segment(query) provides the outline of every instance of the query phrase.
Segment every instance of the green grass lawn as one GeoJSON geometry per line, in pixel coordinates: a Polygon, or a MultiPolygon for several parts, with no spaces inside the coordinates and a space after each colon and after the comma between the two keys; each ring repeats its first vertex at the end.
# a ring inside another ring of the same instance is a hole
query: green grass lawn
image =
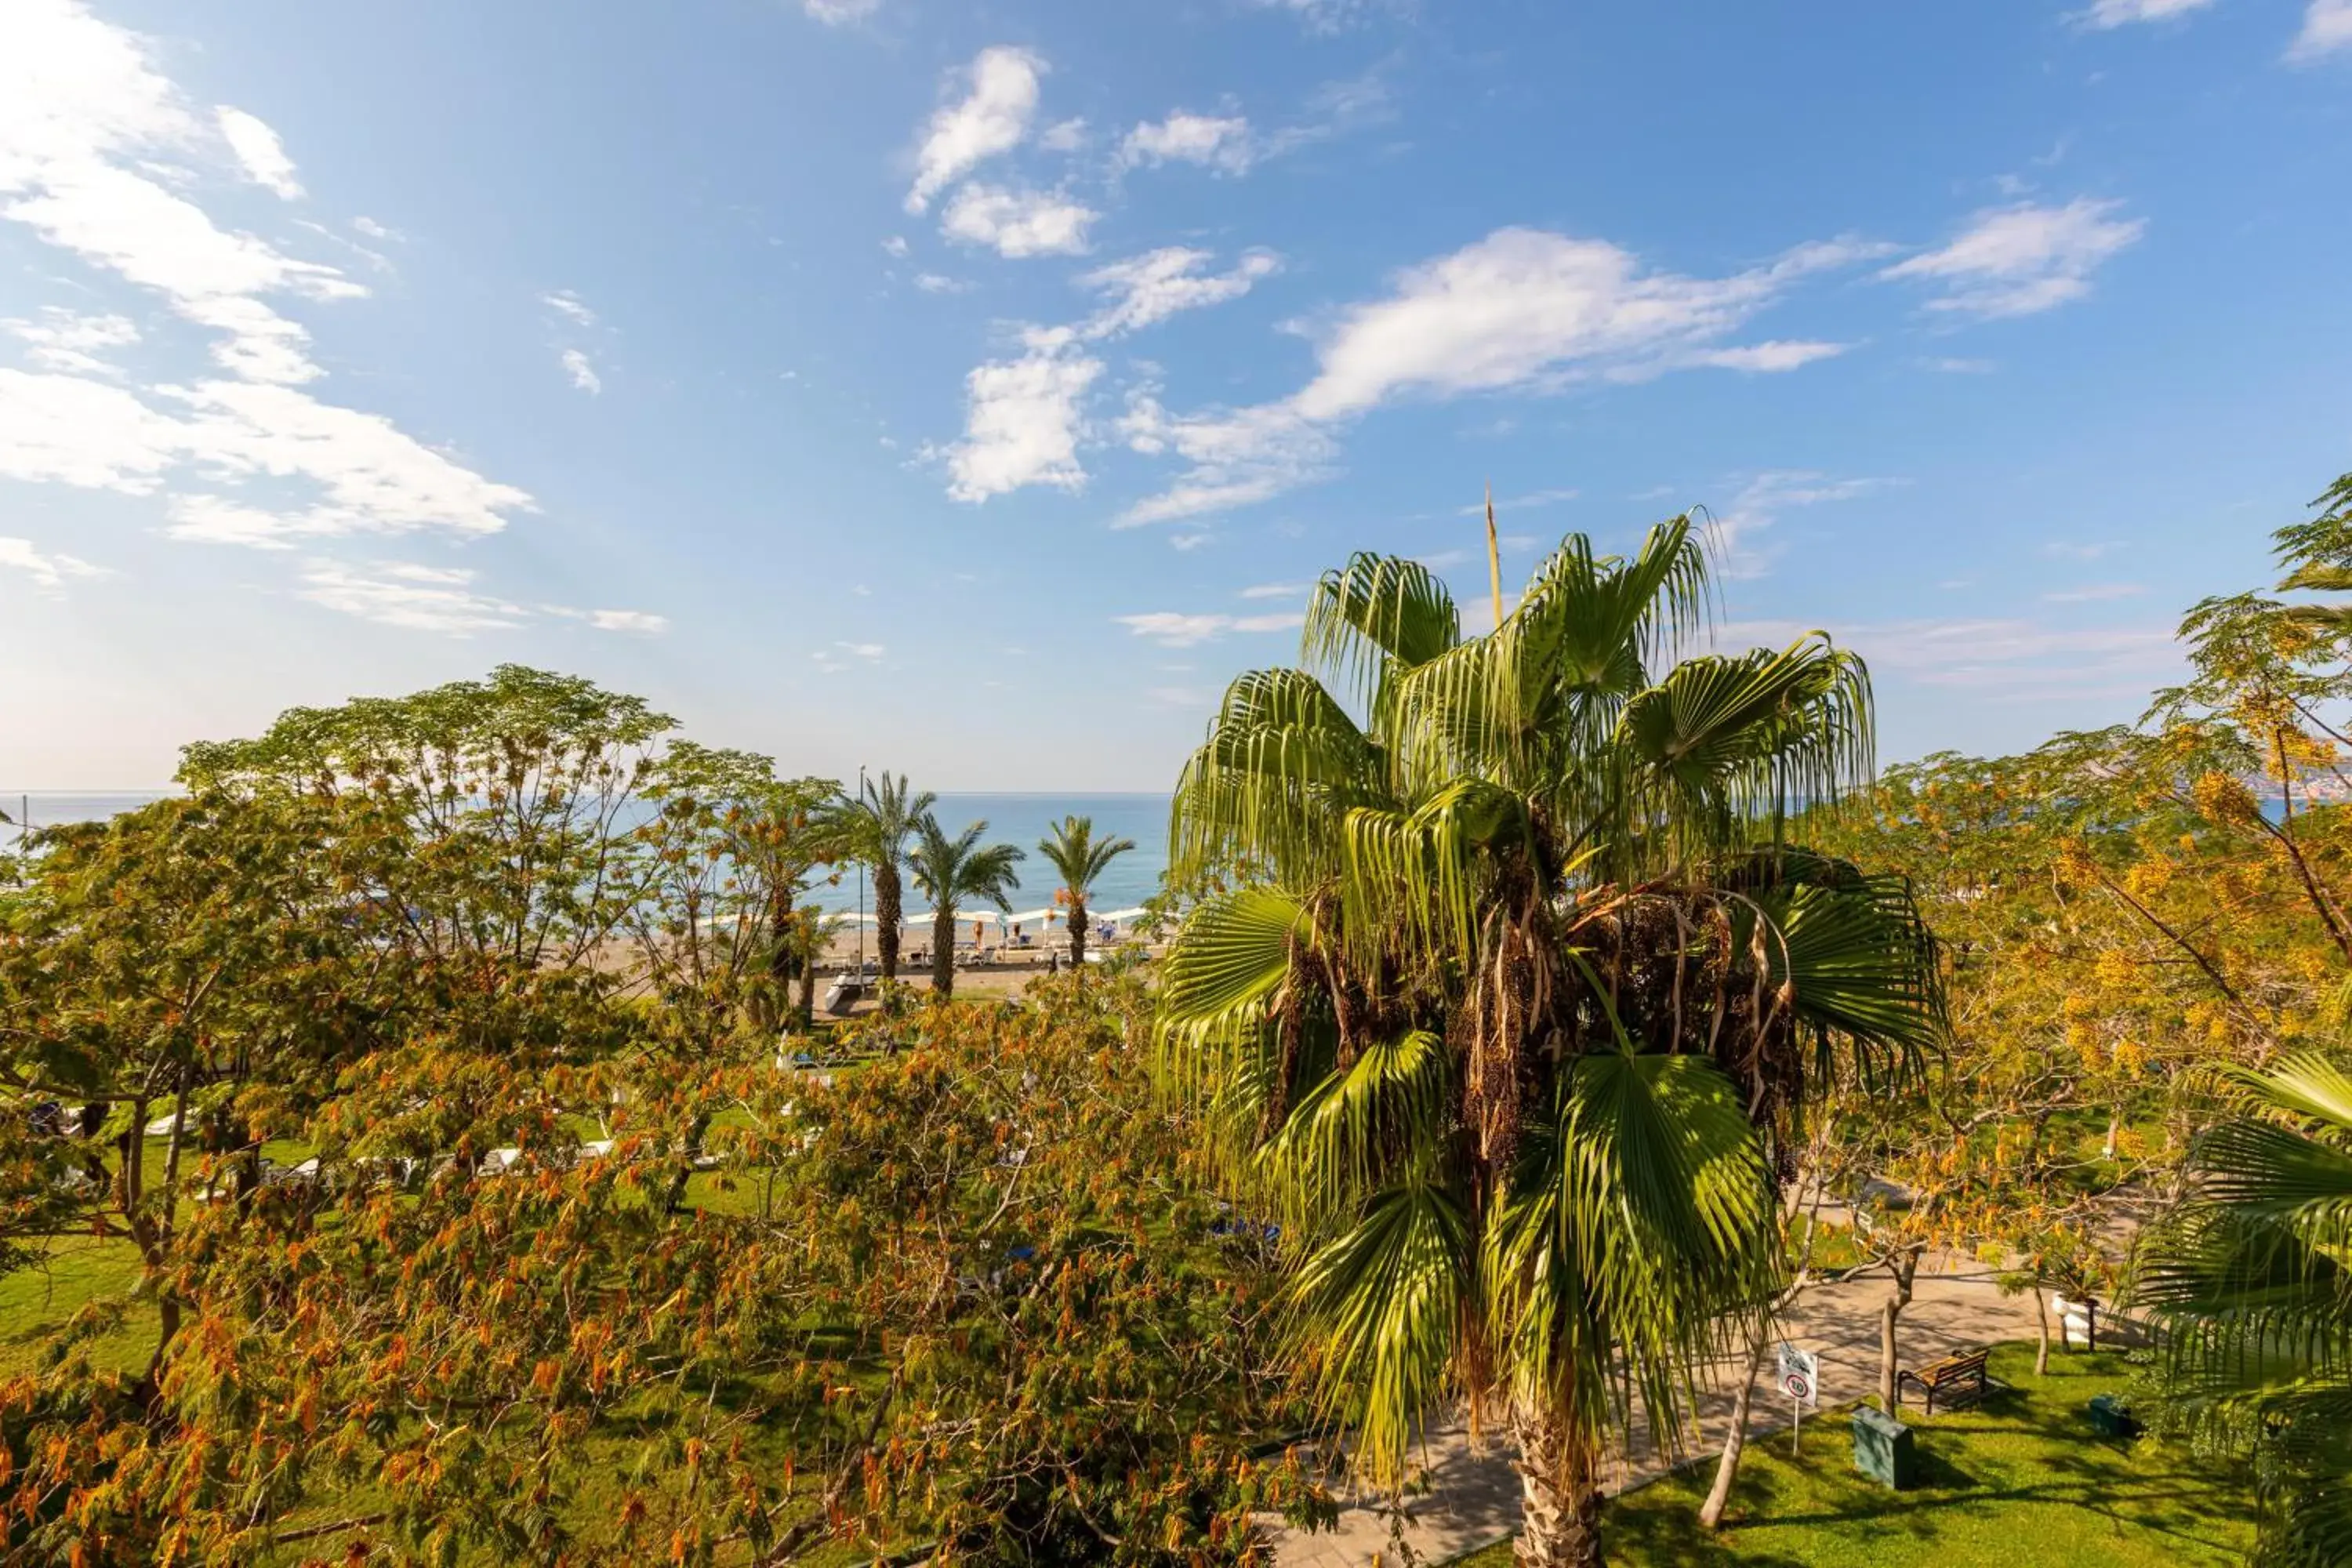
{"type": "MultiPolygon", "coordinates": [[[[2197,1568],[2242,1562],[2254,1532],[2249,1489],[2237,1478],[2150,1437],[2120,1444],[2093,1437],[2083,1410],[2091,1394],[2125,1387],[2130,1370],[2119,1354],[2054,1355],[2049,1378],[2032,1376],[2032,1346],[1997,1347],[1990,1365],[1994,1377],[2013,1386],[1970,1410],[1924,1417],[1909,1404],[1904,1418],[1916,1429],[1923,1480],[1915,1489],[1891,1494],[1853,1472],[1846,1409],[1808,1422],[1802,1458],[1791,1462],[1785,1431],[1748,1448],[1724,1532],[1711,1537],[1696,1524],[1696,1511],[1714,1477],[1710,1458],[1611,1503],[1604,1526],[1610,1560],[1643,1568],[1696,1568],[1702,1564],[1822,1565],[1825,1568],[2019,1568],[2051,1563],[2075,1568],[2197,1568]]],[[[1509,1568],[1508,1543],[1465,1558],[1461,1568],[1509,1568]]]]}

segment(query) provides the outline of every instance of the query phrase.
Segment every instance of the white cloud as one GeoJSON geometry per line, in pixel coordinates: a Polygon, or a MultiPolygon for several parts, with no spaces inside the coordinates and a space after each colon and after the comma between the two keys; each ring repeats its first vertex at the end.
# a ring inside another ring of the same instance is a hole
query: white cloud
{"type": "Polygon", "coordinates": [[[909,248],[908,243],[902,236],[889,236],[881,242],[881,247],[893,258],[903,258],[908,254],[909,248]]]}
{"type": "Polygon", "coordinates": [[[879,661],[887,654],[887,647],[882,644],[837,641],[835,646],[851,655],[869,662],[879,661]]]}
{"type": "Polygon", "coordinates": [[[107,383],[64,375],[44,375],[0,368],[0,476],[37,483],[56,483],[134,494],[152,493],[185,451],[187,435],[182,424],[154,412],[130,392],[107,383]]]}
{"type": "Polygon", "coordinates": [[[1786,510],[1852,500],[1885,488],[1889,481],[1874,479],[1833,479],[1811,470],[1769,470],[1757,474],[1706,524],[1709,539],[1722,558],[1729,575],[1759,575],[1769,558],[1752,545],[1753,536],[1773,526],[1786,510]]]}
{"type": "Polygon", "coordinates": [[[395,240],[401,237],[396,232],[380,222],[365,216],[352,218],[350,227],[368,237],[379,240],[395,240]]]}
{"type": "Polygon", "coordinates": [[[1171,451],[1190,464],[1187,472],[1164,492],[1130,505],[1118,517],[1115,526],[1132,527],[1196,516],[1262,501],[1326,474],[1338,457],[1338,443],[1331,434],[1285,403],[1171,416],[1147,390],[1130,395],[1129,411],[1118,426],[1131,449],[1149,455],[1171,451]]]}
{"type": "Polygon", "coordinates": [[[1255,600],[1275,598],[1303,598],[1313,587],[1313,584],[1300,583],[1278,583],[1253,585],[1241,591],[1239,596],[1244,599],[1255,600]]]}
{"type": "Polygon", "coordinates": [[[1075,492],[1087,479],[1076,452],[1084,427],[1083,399],[1102,369],[1101,362],[1082,353],[1070,329],[1031,330],[1023,336],[1024,352],[1018,358],[979,365],[967,376],[967,416],[963,439],[949,449],[950,496],[975,503],[1034,483],[1075,492]]]}
{"type": "Polygon", "coordinates": [[[2053,541],[2043,544],[2040,552],[2052,558],[2085,562],[2095,561],[2121,546],[2118,541],[2087,542],[2053,541]]]}
{"type": "Polygon", "coordinates": [[[1990,374],[1997,367],[1995,362],[1989,359],[1958,357],[1937,357],[1924,361],[1925,367],[1940,374],[1990,374]]]}
{"type": "Polygon", "coordinates": [[[1261,633],[1295,629],[1303,625],[1303,612],[1293,611],[1237,617],[1221,614],[1188,614],[1174,612],[1154,612],[1114,616],[1116,623],[1127,626],[1132,634],[1171,647],[1190,647],[1219,638],[1229,632],[1261,633]]]}
{"type": "Polygon", "coordinates": [[[2309,0],[2301,28],[2286,57],[2295,62],[2305,62],[2352,46],[2352,0],[2309,0]]]}
{"type": "Polygon", "coordinates": [[[249,179],[287,201],[298,200],[305,194],[295,175],[295,165],[285,151],[275,130],[253,114],[226,105],[215,109],[215,121],[220,132],[249,179]]]}
{"type": "Polygon", "coordinates": [[[1080,150],[1087,139],[1087,123],[1083,118],[1072,118],[1055,123],[1040,134],[1036,144],[1043,151],[1066,153],[1080,150]]]}
{"type": "Polygon", "coordinates": [[[582,609],[555,605],[541,605],[543,613],[559,617],[584,622],[597,629],[656,637],[666,632],[669,624],[667,617],[655,613],[624,609],[582,609]]]}
{"type": "Polygon", "coordinates": [[[991,247],[1008,258],[1084,253],[1087,248],[1087,230],[1099,214],[1060,193],[973,184],[961,186],[942,215],[941,231],[951,239],[991,247]]]}
{"type": "Polygon", "coordinates": [[[1259,501],[1328,472],[1338,454],[1334,427],[1407,395],[1445,397],[1503,391],[1547,392],[1593,375],[1632,380],[1709,364],[1785,371],[1835,349],[1833,345],[1778,343],[1727,348],[1719,342],[1807,275],[1885,254],[1884,246],[1847,238],[1800,246],[1766,265],[1717,280],[1643,270],[1634,256],[1610,243],[1524,228],[1505,228],[1455,252],[1401,272],[1387,297],[1347,309],[1317,335],[1318,374],[1289,399],[1249,408],[1171,416],[1149,390],[1135,395],[1120,431],[1139,452],[1173,451],[1192,465],[1169,489],[1128,508],[1122,525],[1181,518],[1259,501]]]}
{"type": "Polygon", "coordinates": [[[2083,18],[2092,27],[2102,29],[2112,29],[2134,24],[2160,21],[2200,10],[2212,4],[2212,0],[2096,0],[2083,18]]]}
{"type": "Polygon", "coordinates": [[[1234,175],[1245,173],[1260,153],[1247,120],[1240,116],[1209,116],[1177,110],[1160,121],[1138,123],[1122,141],[1118,160],[1122,166],[1159,166],[1171,162],[1186,162],[1234,175]]]}
{"type": "Polygon", "coordinates": [[[933,114],[915,159],[916,176],[904,203],[908,213],[920,214],[941,190],[988,159],[1013,150],[1024,137],[1038,103],[1040,77],[1048,68],[1041,56],[1024,48],[998,45],[981,51],[963,75],[969,88],[961,100],[942,106],[933,114]]]}
{"type": "MultiPolygon", "coordinates": [[[[1497,514],[1517,510],[1554,505],[1576,499],[1580,491],[1572,488],[1554,488],[1498,499],[1492,503],[1497,514]]],[[[1486,504],[1483,501],[1458,509],[1458,515],[1477,517],[1485,514],[1486,504]]]]}
{"type": "Polygon", "coordinates": [[[62,593],[66,579],[96,577],[107,574],[104,569],[65,553],[45,553],[37,550],[30,540],[0,535],[0,571],[11,571],[24,574],[45,594],[54,597],[62,593]]]}
{"type": "Polygon", "coordinates": [[[380,563],[369,568],[320,560],[310,563],[301,574],[301,599],[383,626],[464,637],[478,631],[508,629],[522,625],[530,613],[521,606],[473,591],[474,572],[400,563],[380,563]]]}
{"type": "Polygon", "coordinates": [[[1080,278],[1081,284],[1114,299],[1087,322],[1084,331],[1090,338],[1107,337],[1148,326],[1181,311],[1223,302],[1246,294],[1255,282],[1279,271],[1280,258],[1268,250],[1247,251],[1234,269],[1222,275],[1204,275],[1200,269],[1212,259],[1211,252],[1181,247],[1168,247],[1105,266],[1080,278]]]}
{"type": "Polygon", "coordinates": [[[0,328],[31,345],[26,358],[41,369],[87,375],[110,375],[118,374],[115,367],[98,356],[98,351],[131,345],[141,341],[135,323],[121,316],[110,314],[82,314],[55,306],[43,308],[37,319],[0,319],[0,328]]]}
{"type": "Polygon", "coordinates": [[[879,9],[881,0],[803,0],[803,7],[807,16],[826,26],[844,26],[862,20],[873,15],[879,9]]]}
{"type": "Polygon", "coordinates": [[[2144,584],[2129,583],[2111,583],[2088,585],[2074,589],[2049,592],[2041,595],[2044,602],[2061,604],[2105,602],[2140,595],[2147,591],[2144,584]]]}
{"type": "Polygon", "coordinates": [[[224,142],[218,128],[197,119],[170,82],[152,69],[135,36],[101,22],[74,0],[16,0],[0,14],[0,216],[31,228],[42,240],[167,298],[176,313],[224,334],[213,352],[220,363],[239,375],[288,382],[308,381],[320,373],[307,361],[308,332],[260,300],[270,292],[328,300],[360,298],[367,291],[331,267],[289,258],[258,237],[225,231],[174,186],[188,177],[174,158],[215,158],[224,142]]]}
{"type": "Polygon", "coordinates": [[[1595,370],[1645,375],[1701,352],[1721,353],[1707,342],[1735,330],[1800,275],[1855,258],[1860,248],[1832,244],[1801,247],[1770,266],[1716,280],[1643,271],[1633,255],[1608,242],[1507,227],[1444,258],[1405,270],[1388,298],[1346,310],[1318,345],[1320,373],[1293,401],[1311,419],[1332,419],[1363,412],[1401,393],[1418,391],[1440,395],[1551,384],[1595,370]]]}
{"type": "Polygon", "coordinates": [[[1169,542],[1171,547],[1181,552],[1188,552],[1213,542],[1214,535],[1208,531],[1181,533],[1170,536],[1169,542]]]}
{"type": "MultiPolygon", "coordinates": [[[[2143,697],[2153,676],[2179,665],[2179,645],[2169,625],[2056,630],[2025,619],[1979,617],[1832,625],[1828,628],[1840,645],[1862,653],[1875,675],[1895,675],[1927,686],[2007,691],[2021,696],[2063,697],[2095,693],[2143,697]]],[[[1715,634],[1717,647],[1784,646],[1815,629],[1802,622],[1762,620],[1725,624],[1715,634]]]]}
{"type": "Polygon", "coordinates": [[[579,326],[585,328],[596,326],[598,318],[577,294],[570,290],[555,290],[541,296],[541,302],[579,326]]]}
{"type": "Polygon", "coordinates": [[[2078,198],[2062,207],[2026,204],[1979,213],[1968,230],[1944,247],[1915,256],[1885,269],[1882,278],[1941,281],[1947,292],[1929,302],[1929,309],[1991,318],[2036,313],[2079,298],[2089,292],[2091,274],[2104,262],[2137,240],[2145,229],[2144,220],[2114,217],[2120,202],[2078,198]]]}
{"type": "Polygon", "coordinates": [[[588,355],[579,349],[565,349],[560,356],[562,366],[567,373],[574,388],[592,395],[601,395],[602,381],[588,355]]]}
{"type": "Polygon", "coordinates": [[[1692,356],[1688,363],[1758,373],[1779,373],[1797,369],[1812,363],[1843,353],[1853,345],[1814,341],[1774,341],[1751,345],[1703,351],[1692,356]]]}
{"type": "Polygon", "coordinates": [[[941,274],[925,272],[917,275],[914,280],[915,286],[921,291],[936,294],[950,294],[963,292],[969,288],[969,284],[941,274]]]}

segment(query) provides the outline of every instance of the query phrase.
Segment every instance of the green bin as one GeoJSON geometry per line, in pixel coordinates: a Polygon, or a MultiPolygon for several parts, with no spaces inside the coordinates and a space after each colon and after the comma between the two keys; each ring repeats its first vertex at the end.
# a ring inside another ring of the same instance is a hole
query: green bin
{"type": "Polygon", "coordinates": [[[2091,1425],[2099,1436],[2112,1438],[2127,1438],[2137,1435],[2140,1429],[2138,1422],[2131,1415],[2124,1401],[2118,1395],[2104,1394],[2092,1397],[2088,1407],[2091,1425]]]}
{"type": "Polygon", "coordinates": [[[1852,1417],[1855,1468],[1896,1491],[1914,1486],[1918,1469],[1914,1430],[1894,1417],[1869,1406],[1857,1407],[1852,1417]]]}

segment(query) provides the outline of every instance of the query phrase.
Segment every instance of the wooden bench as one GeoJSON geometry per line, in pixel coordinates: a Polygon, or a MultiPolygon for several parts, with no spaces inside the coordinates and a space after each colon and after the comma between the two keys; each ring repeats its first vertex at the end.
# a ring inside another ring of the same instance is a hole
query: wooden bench
{"type": "Polygon", "coordinates": [[[1905,1371],[1899,1374],[1896,1384],[1898,1407],[1902,1386],[1906,1383],[1917,1384],[1924,1392],[1927,1415],[1933,1415],[1939,1394],[1950,1405],[1955,1396],[1965,1393],[1969,1399],[1981,1398],[1988,1391],[1987,1352],[1980,1351],[1947,1357],[1921,1371],[1905,1371]]]}

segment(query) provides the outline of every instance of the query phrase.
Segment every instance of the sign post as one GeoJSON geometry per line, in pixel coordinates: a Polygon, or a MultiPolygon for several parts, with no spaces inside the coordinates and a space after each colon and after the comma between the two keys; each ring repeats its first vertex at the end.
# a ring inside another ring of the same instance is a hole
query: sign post
{"type": "Polygon", "coordinates": [[[1801,1418],[1803,1409],[1816,1405],[1818,1388],[1818,1357],[1783,1341],[1776,1347],[1780,1385],[1792,1402],[1792,1458],[1801,1451],[1801,1418]]]}

